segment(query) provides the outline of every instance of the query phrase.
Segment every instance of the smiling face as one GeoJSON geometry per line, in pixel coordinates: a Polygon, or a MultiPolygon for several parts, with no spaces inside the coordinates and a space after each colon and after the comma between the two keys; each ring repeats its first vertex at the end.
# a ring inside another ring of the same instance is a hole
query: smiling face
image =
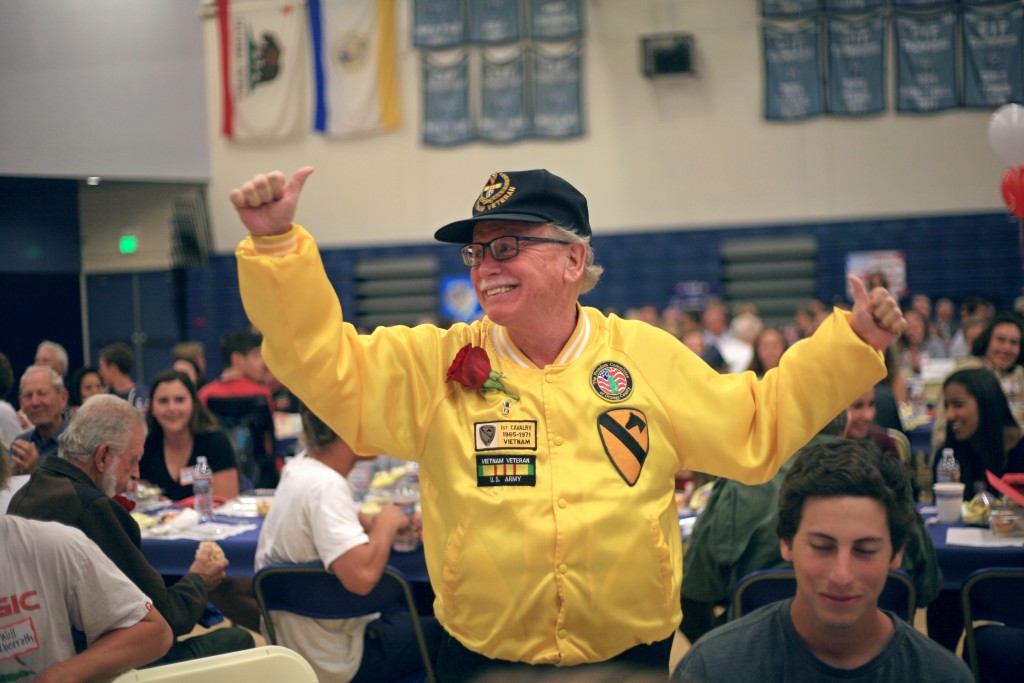
{"type": "Polygon", "coordinates": [[[23,411],[33,425],[45,429],[54,429],[58,427],[67,403],[68,395],[66,390],[59,391],[55,389],[49,372],[33,370],[27,371],[21,382],[20,397],[20,404],[23,411]]]}
{"type": "Polygon", "coordinates": [[[962,384],[950,381],[944,389],[943,393],[946,410],[946,419],[955,439],[959,441],[965,441],[971,438],[977,432],[980,422],[980,412],[976,397],[969,393],[966,387],[962,384]]]}
{"type": "Polygon", "coordinates": [[[154,389],[151,400],[151,408],[153,417],[163,430],[165,434],[174,434],[189,430],[194,410],[194,405],[191,393],[180,379],[159,383],[154,389]]]}
{"type": "Polygon", "coordinates": [[[844,496],[812,497],[804,501],[799,525],[790,545],[781,541],[782,558],[793,563],[797,581],[797,593],[790,611],[794,624],[801,634],[829,635],[854,634],[862,630],[873,629],[879,616],[877,601],[885,585],[889,569],[899,567],[903,552],[893,553],[885,506],[870,496],[844,496]]]}
{"type": "MultiPolygon", "coordinates": [[[[472,281],[483,310],[492,321],[507,327],[518,327],[527,332],[549,316],[562,314],[573,307],[579,294],[585,248],[584,244],[562,244],[534,242],[519,242],[519,253],[511,259],[499,261],[495,260],[489,250],[485,250],[482,264],[470,269],[472,281]]],[[[550,226],[510,221],[482,221],[475,226],[473,239],[474,243],[485,243],[504,235],[557,238],[550,226]]]]}
{"type": "Polygon", "coordinates": [[[847,425],[845,437],[852,439],[866,439],[870,435],[871,427],[876,416],[874,388],[870,388],[847,407],[847,425]]]}
{"type": "Polygon", "coordinates": [[[1021,331],[1014,323],[999,323],[993,328],[991,338],[985,353],[985,358],[1000,370],[1007,370],[1015,366],[1020,353],[1021,343],[1021,331]]]}

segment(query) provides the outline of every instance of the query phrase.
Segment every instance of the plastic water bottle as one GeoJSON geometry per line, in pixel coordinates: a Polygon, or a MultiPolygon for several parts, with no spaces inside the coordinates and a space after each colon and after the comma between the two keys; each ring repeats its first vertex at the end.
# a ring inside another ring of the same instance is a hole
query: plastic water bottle
{"type": "Polygon", "coordinates": [[[374,474],[372,461],[365,460],[356,462],[353,468],[349,473],[347,479],[353,491],[353,495],[355,502],[359,503],[364,501],[374,474]]]}
{"type": "Polygon", "coordinates": [[[936,469],[935,482],[939,483],[944,482],[959,482],[961,477],[960,467],[954,456],[954,452],[952,448],[943,448],[940,459],[936,469]]]}
{"type": "MultiPolygon", "coordinates": [[[[416,513],[416,507],[420,499],[418,463],[410,463],[407,467],[406,473],[392,494],[392,502],[401,507],[403,513],[411,517],[416,513]]],[[[393,541],[392,550],[399,552],[410,552],[416,550],[418,543],[417,533],[411,528],[397,533],[393,541]]]]}
{"type": "Polygon", "coordinates": [[[198,515],[201,522],[209,521],[213,515],[212,472],[205,456],[198,456],[193,476],[194,509],[198,515]]]}

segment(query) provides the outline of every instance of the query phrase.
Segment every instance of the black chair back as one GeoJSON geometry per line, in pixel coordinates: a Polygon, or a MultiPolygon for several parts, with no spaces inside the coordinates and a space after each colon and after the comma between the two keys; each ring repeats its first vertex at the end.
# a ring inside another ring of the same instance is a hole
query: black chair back
{"type": "Polygon", "coordinates": [[[977,570],[966,578],[961,589],[961,598],[965,628],[964,655],[977,681],[988,683],[1019,680],[1024,670],[1024,568],[995,567],[977,570]]]}
{"type": "MultiPolygon", "coordinates": [[[[779,568],[754,571],[741,578],[732,588],[729,605],[730,619],[736,619],[764,605],[795,596],[796,592],[796,578],[792,568],[779,568]]],[[[879,607],[892,613],[912,624],[916,610],[916,589],[910,577],[901,570],[890,570],[886,585],[879,598],[879,607]]]]}

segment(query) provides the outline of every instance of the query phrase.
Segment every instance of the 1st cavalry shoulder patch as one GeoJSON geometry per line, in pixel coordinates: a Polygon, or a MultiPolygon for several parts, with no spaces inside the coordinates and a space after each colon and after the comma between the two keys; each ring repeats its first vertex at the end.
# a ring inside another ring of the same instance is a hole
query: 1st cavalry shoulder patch
{"type": "Polygon", "coordinates": [[[490,455],[476,455],[478,487],[511,486],[536,486],[536,455],[506,455],[488,454],[490,455]]]}
{"type": "Polygon", "coordinates": [[[628,398],[632,394],[633,384],[629,371],[623,366],[617,363],[609,361],[600,364],[593,370],[591,379],[593,388],[599,397],[610,402],[620,402],[628,398]]]}
{"type": "Polygon", "coordinates": [[[612,463],[625,481],[632,487],[638,479],[649,449],[649,436],[647,418],[642,411],[630,408],[620,408],[607,411],[598,417],[598,430],[604,448],[612,463]]]}

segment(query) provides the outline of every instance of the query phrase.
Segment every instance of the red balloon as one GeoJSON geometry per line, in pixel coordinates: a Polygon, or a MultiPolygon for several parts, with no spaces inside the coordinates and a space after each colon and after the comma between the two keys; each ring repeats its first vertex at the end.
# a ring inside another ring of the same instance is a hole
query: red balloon
{"type": "Polygon", "coordinates": [[[1001,186],[1001,190],[1004,201],[1011,213],[1019,218],[1024,219],[1024,173],[1021,172],[1024,167],[1011,167],[1006,170],[1003,176],[1001,186]]]}

